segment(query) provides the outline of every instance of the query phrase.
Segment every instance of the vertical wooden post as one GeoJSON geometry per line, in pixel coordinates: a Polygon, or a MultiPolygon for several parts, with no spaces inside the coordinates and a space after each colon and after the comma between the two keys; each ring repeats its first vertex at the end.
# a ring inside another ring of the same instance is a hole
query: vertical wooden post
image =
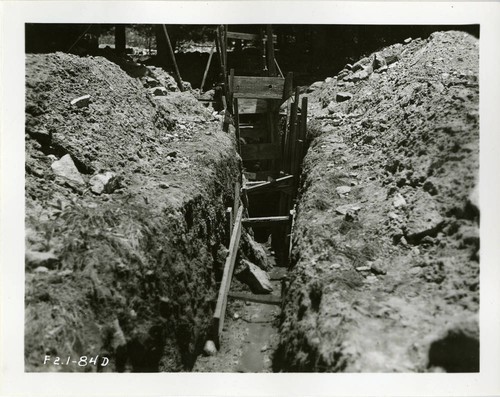
{"type": "Polygon", "coordinates": [[[172,63],[174,68],[174,79],[176,80],[179,90],[183,93],[184,89],[181,77],[178,68],[174,53],[167,30],[165,24],[162,25],[162,26],[167,45],[172,63]]]}
{"type": "Polygon", "coordinates": [[[228,25],[222,25],[223,27],[223,31],[224,49],[224,64],[226,67],[227,69],[227,37],[228,25]]]}
{"type": "Polygon", "coordinates": [[[297,143],[295,152],[294,157],[294,168],[293,172],[296,177],[294,180],[293,191],[295,195],[299,187],[300,175],[300,168],[304,154],[306,134],[307,122],[307,97],[302,98],[301,113],[298,131],[297,134],[297,143]]]}
{"type": "Polygon", "coordinates": [[[304,157],[306,145],[307,127],[307,120],[308,104],[308,100],[307,96],[302,98],[301,117],[301,128],[299,136],[300,145],[301,149],[299,156],[299,159],[301,163],[304,157]]]}
{"type": "Polygon", "coordinates": [[[234,115],[234,109],[232,106],[233,102],[234,84],[234,78],[235,72],[233,68],[231,68],[230,71],[228,82],[228,91],[227,89],[228,102],[231,106],[230,105],[230,110],[234,115]]]}
{"type": "Polygon", "coordinates": [[[299,89],[297,86],[295,93],[294,102],[292,106],[291,112],[290,127],[290,139],[289,150],[287,154],[288,160],[289,162],[287,172],[291,173],[294,169],[294,157],[296,145],[297,133],[296,135],[297,123],[298,104],[299,96],[299,89]]]}
{"type": "Polygon", "coordinates": [[[276,76],[276,69],[275,58],[274,49],[273,32],[272,25],[266,25],[267,45],[267,65],[270,77],[271,76],[276,76]]]}
{"type": "Polygon", "coordinates": [[[123,24],[115,25],[115,51],[117,54],[121,54],[125,53],[126,47],[126,34],[125,25],[123,24]]]}
{"type": "Polygon", "coordinates": [[[235,128],[236,140],[237,150],[239,154],[241,154],[240,133],[239,120],[238,99],[236,98],[234,99],[233,108],[234,124],[235,128]]]}
{"type": "Polygon", "coordinates": [[[203,92],[203,88],[205,84],[206,78],[207,77],[211,62],[215,47],[215,42],[214,45],[212,45],[207,63],[202,80],[200,88],[200,91],[203,92]]]}

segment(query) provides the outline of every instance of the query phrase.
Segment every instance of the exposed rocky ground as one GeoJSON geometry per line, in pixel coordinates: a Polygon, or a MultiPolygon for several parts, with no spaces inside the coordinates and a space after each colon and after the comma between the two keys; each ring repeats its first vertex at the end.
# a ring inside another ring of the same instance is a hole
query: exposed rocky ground
{"type": "MultiPolygon", "coordinates": [[[[269,328],[250,335],[249,328],[259,327],[259,321],[276,324],[277,306],[256,314],[255,306],[233,301],[228,307],[228,325],[217,360],[209,356],[194,363],[210,334],[211,320],[227,250],[226,208],[233,205],[235,181],[240,178],[241,164],[235,150],[233,134],[222,133],[220,116],[199,104],[190,90],[180,93],[173,79],[159,68],[146,67],[111,57],[80,57],[61,53],[26,56],[26,217],[25,362],[27,371],[254,371],[345,371],[349,372],[470,371],[478,370],[479,251],[477,182],[479,163],[479,133],[478,40],[463,32],[436,32],[427,40],[416,39],[388,47],[347,67],[337,76],[314,84],[308,91],[310,148],[305,160],[294,232],[291,272],[285,286],[279,337],[269,328]],[[93,356],[110,357],[109,366],[43,365],[44,357],[93,356]],[[258,336],[269,331],[269,344],[258,336]]],[[[269,271],[266,255],[245,231],[242,237],[243,258],[269,271]]],[[[233,286],[236,291],[250,290],[243,282],[252,266],[240,260],[233,286]]]]}
{"type": "MultiPolygon", "coordinates": [[[[190,92],[179,93],[171,77],[157,69],[128,70],[129,74],[103,57],[83,57],[57,53],[26,56],[26,268],[25,355],[27,371],[173,371],[190,370],[207,337],[226,253],[225,209],[233,203],[235,182],[241,173],[232,138],[221,131],[219,118],[199,103],[190,92]],[[111,361],[107,367],[43,364],[45,355],[54,357],[107,356],[111,361]]],[[[245,234],[244,240],[247,247],[251,241],[245,234]]]]}
{"type": "Polygon", "coordinates": [[[284,308],[279,350],[274,359],[275,371],[407,372],[412,371],[477,371],[479,364],[478,312],[479,308],[479,215],[477,191],[479,160],[479,89],[478,85],[479,41],[465,32],[435,32],[426,40],[417,39],[394,45],[346,67],[339,75],[313,85],[308,93],[310,114],[309,134],[312,140],[304,165],[302,186],[295,227],[292,270],[284,308]]]}

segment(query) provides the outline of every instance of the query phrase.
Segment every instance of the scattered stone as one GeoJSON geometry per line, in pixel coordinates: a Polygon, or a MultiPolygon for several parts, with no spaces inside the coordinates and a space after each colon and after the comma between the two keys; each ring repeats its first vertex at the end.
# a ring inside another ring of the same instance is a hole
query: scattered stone
{"type": "Polygon", "coordinates": [[[384,66],[387,66],[385,58],[380,53],[376,53],[374,56],[373,62],[372,64],[373,70],[376,70],[384,66]]]}
{"type": "Polygon", "coordinates": [[[164,87],[162,86],[158,86],[150,89],[150,93],[155,96],[165,96],[168,94],[168,90],[164,87]]]}
{"type": "Polygon", "coordinates": [[[407,236],[409,241],[416,242],[420,241],[424,237],[428,235],[435,235],[445,220],[435,208],[427,208],[417,207],[412,211],[409,222],[406,224],[407,236]]]}
{"type": "Polygon", "coordinates": [[[170,186],[169,184],[164,182],[160,182],[159,185],[160,188],[164,189],[168,189],[170,186]]]}
{"type": "Polygon", "coordinates": [[[399,60],[399,56],[396,54],[389,54],[384,56],[386,64],[386,65],[390,65],[398,61],[399,60]]]}
{"type": "Polygon", "coordinates": [[[396,208],[406,206],[406,201],[403,196],[399,193],[397,193],[394,198],[393,201],[393,206],[396,208]]]}
{"type": "Polygon", "coordinates": [[[382,261],[378,260],[374,261],[376,262],[371,263],[371,271],[375,274],[381,275],[385,275],[387,272],[384,265],[383,266],[382,261]]]}
{"type": "Polygon", "coordinates": [[[235,312],[233,315],[233,319],[235,319],[236,320],[240,318],[240,317],[239,313],[235,312]]]}
{"type": "Polygon", "coordinates": [[[334,114],[336,111],[336,102],[332,101],[328,104],[327,108],[327,112],[328,110],[329,114],[334,114]]]}
{"type": "Polygon", "coordinates": [[[52,268],[59,262],[59,258],[51,251],[45,252],[38,252],[34,251],[26,250],[25,255],[25,266],[33,268],[43,266],[43,267],[52,268]]]}
{"type": "Polygon", "coordinates": [[[260,350],[261,352],[265,352],[265,351],[269,350],[269,349],[268,345],[264,345],[260,350]]]}
{"type": "Polygon", "coordinates": [[[335,209],[336,212],[342,215],[346,215],[349,212],[356,212],[358,211],[363,207],[359,204],[346,204],[341,206],[340,206],[335,209]]]}
{"type": "Polygon", "coordinates": [[[412,275],[416,275],[422,272],[422,268],[417,266],[416,267],[412,267],[409,271],[410,274],[412,275]]]}
{"type": "Polygon", "coordinates": [[[39,266],[34,269],[35,274],[36,273],[48,273],[49,271],[49,269],[47,267],[43,266],[39,266]]]}
{"type": "Polygon", "coordinates": [[[352,70],[353,66],[354,65],[348,64],[346,64],[345,67],[345,69],[352,70]]]}
{"type": "Polygon", "coordinates": [[[265,294],[269,293],[273,291],[272,285],[270,281],[267,273],[249,261],[244,259],[241,260],[242,269],[236,275],[239,280],[247,284],[254,293],[258,293],[265,294]]]}
{"type": "Polygon", "coordinates": [[[367,79],[369,76],[369,72],[366,70],[360,70],[353,74],[344,78],[344,80],[352,82],[357,82],[361,80],[367,79]]]}
{"type": "Polygon", "coordinates": [[[396,213],[392,212],[391,212],[388,214],[389,218],[396,220],[400,218],[399,217],[396,213]]]}
{"type": "Polygon", "coordinates": [[[80,108],[84,107],[88,107],[90,99],[90,95],[85,95],[74,99],[71,101],[71,105],[80,108]]]}
{"type": "Polygon", "coordinates": [[[109,171],[102,174],[98,174],[92,177],[89,182],[91,191],[97,194],[107,193],[111,193],[118,188],[119,183],[115,173],[109,171]]]}
{"type": "Polygon", "coordinates": [[[372,284],[378,281],[378,278],[377,277],[373,275],[370,275],[365,278],[364,282],[368,284],[372,284]]]}
{"type": "Polygon", "coordinates": [[[422,238],[419,243],[421,244],[428,245],[433,245],[435,244],[437,240],[436,239],[432,237],[427,235],[422,238]]]}
{"type": "Polygon", "coordinates": [[[406,44],[409,44],[412,40],[412,38],[410,37],[404,40],[405,45],[406,44]]]}
{"type": "Polygon", "coordinates": [[[319,81],[315,82],[307,88],[307,93],[310,93],[321,88],[323,85],[323,81],[319,81]]]}
{"type": "Polygon", "coordinates": [[[336,188],[336,192],[340,195],[346,194],[350,192],[351,191],[351,187],[347,186],[340,186],[336,188]]]}
{"type": "Polygon", "coordinates": [[[159,81],[153,78],[148,76],[149,77],[145,77],[145,81],[144,84],[146,88],[156,87],[160,85],[159,81]]]}
{"type": "Polygon", "coordinates": [[[70,155],[66,153],[60,160],[52,162],[51,167],[54,173],[58,176],[69,182],[77,185],[84,186],[85,182],[83,178],[76,167],[70,155]]]}
{"type": "Polygon", "coordinates": [[[125,336],[120,326],[118,318],[113,321],[113,326],[114,332],[112,336],[111,345],[115,350],[127,344],[125,336]]]}
{"type": "Polygon", "coordinates": [[[368,65],[370,63],[370,59],[366,57],[353,64],[351,69],[354,73],[355,72],[364,68],[364,66],[368,65]]]}
{"type": "Polygon", "coordinates": [[[381,73],[386,71],[388,70],[388,66],[386,65],[381,66],[378,70],[377,68],[377,72],[381,73]]]}
{"type": "Polygon", "coordinates": [[[330,267],[334,269],[338,269],[342,266],[341,265],[337,263],[332,263],[330,267]]]}
{"type": "Polygon", "coordinates": [[[365,271],[370,271],[371,269],[371,267],[369,266],[359,266],[361,267],[356,267],[356,271],[360,272],[365,271]]]}
{"type": "Polygon", "coordinates": [[[59,276],[63,277],[71,275],[73,272],[73,270],[67,269],[61,271],[58,273],[58,277],[59,276]]]}
{"type": "Polygon", "coordinates": [[[353,94],[352,94],[348,92],[338,92],[336,95],[336,101],[339,102],[343,102],[349,100],[353,97],[353,94]]]}

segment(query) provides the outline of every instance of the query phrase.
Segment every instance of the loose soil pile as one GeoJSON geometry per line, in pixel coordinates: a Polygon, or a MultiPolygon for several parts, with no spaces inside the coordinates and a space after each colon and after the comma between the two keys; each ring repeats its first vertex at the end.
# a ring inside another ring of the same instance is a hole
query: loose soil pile
{"type": "Polygon", "coordinates": [[[233,203],[235,181],[240,177],[240,167],[232,139],[220,130],[220,120],[198,102],[190,92],[178,92],[169,75],[127,69],[133,78],[115,64],[101,57],[81,57],[58,53],[26,56],[26,268],[25,355],[27,371],[174,371],[189,370],[208,335],[226,251],[225,209],[233,203]],[[55,357],[77,359],[81,356],[97,356],[110,358],[108,366],[53,365],[55,357]],[[56,173],[61,167],[69,169],[73,160],[78,170],[63,178],[56,173]],[[51,355],[51,361],[44,365],[44,355],[51,355]],[[72,105],[71,100],[90,95],[72,105]]]}
{"type": "Polygon", "coordinates": [[[411,371],[477,371],[479,366],[478,312],[479,308],[479,251],[477,182],[479,163],[479,133],[478,40],[465,32],[434,32],[427,41],[419,39],[391,46],[346,68],[338,76],[316,85],[309,95],[311,119],[309,128],[312,141],[303,169],[303,183],[294,234],[292,270],[284,310],[279,351],[274,359],[275,371],[290,371],[402,372],[411,371]]]}

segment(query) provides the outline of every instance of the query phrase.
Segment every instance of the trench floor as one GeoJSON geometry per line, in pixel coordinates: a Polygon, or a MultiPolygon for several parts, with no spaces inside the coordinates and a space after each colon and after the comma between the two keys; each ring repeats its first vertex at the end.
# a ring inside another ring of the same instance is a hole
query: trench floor
{"type": "MultiPolygon", "coordinates": [[[[227,372],[260,373],[272,372],[272,358],[279,341],[278,327],[279,323],[280,307],[276,305],[242,301],[229,298],[224,328],[221,338],[220,350],[213,356],[199,356],[192,372],[227,372]]],[[[275,266],[274,256],[266,249],[269,261],[273,266],[269,274],[273,288],[272,295],[280,297],[281,293],[281,279],[287,272],[287,268],[275,266]]],[[[232,281],[231,291],[235,291],[237,287],[232,281]]]]}

